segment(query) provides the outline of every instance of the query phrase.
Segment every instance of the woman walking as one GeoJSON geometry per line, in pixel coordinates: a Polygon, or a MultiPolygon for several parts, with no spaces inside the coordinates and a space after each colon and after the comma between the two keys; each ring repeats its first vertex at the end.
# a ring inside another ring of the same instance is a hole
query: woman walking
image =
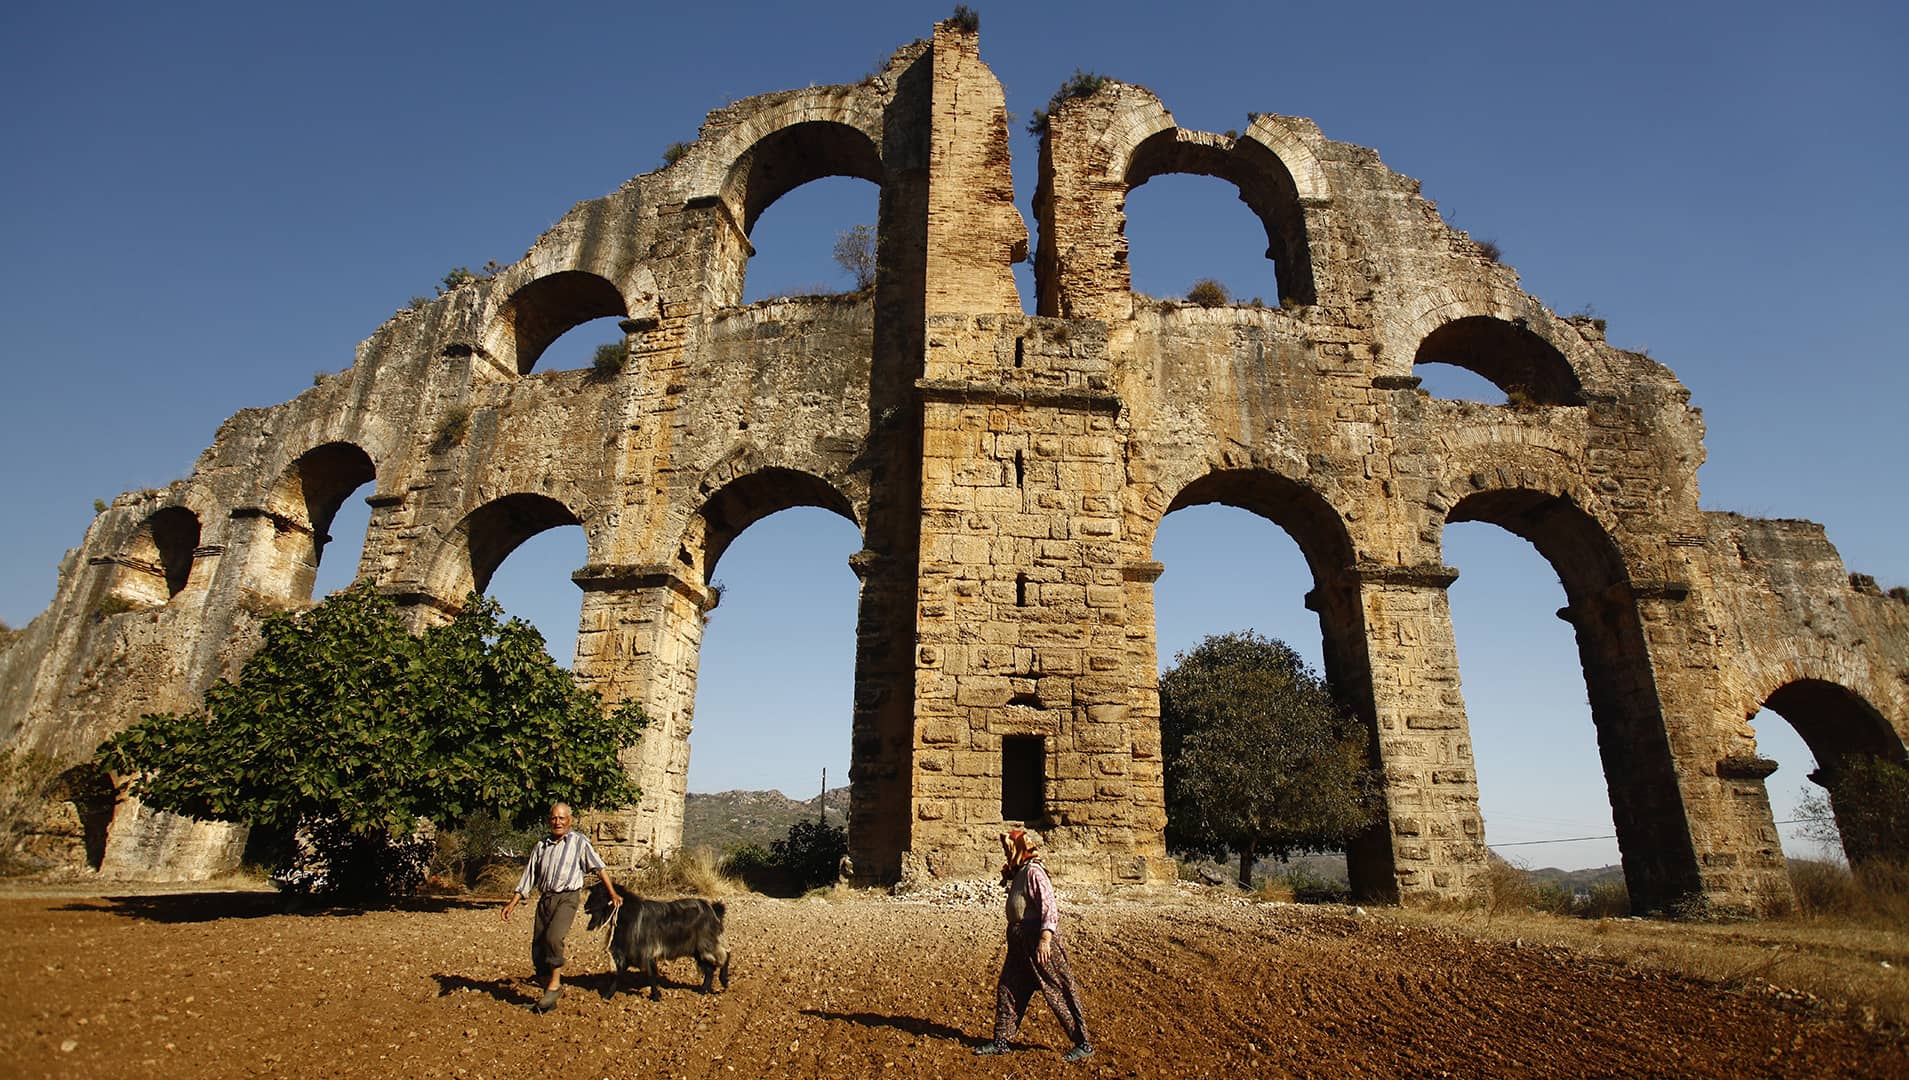
{"type": "Polygon", "coordinates": [[[1079,997],[1058,929],[1058,912],[1054,890],[1040,859],[1038,834],[1016,828],[999,836],[1007,860],[1002,869],[1002,880],[1007,889],[1007,951],[998,980],[993,1040],[974,1050],[977,1055],[999,1055],[1011,1050],[1009,1043],[1019,1029],[1035,989],[1039,989],[1074,1047],[1062,1057],[1067,1062],[1079,1062],[1092,1054],[1079,997]]]}

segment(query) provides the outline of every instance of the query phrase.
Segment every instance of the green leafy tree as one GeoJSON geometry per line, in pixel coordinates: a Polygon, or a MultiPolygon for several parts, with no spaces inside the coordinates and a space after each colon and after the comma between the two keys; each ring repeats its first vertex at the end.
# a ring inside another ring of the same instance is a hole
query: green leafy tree
{"type": "Polygon", "coordinates": [[[1238,855],[1240,884],[1249,886],[1251,867],[1262,854],[1284,860],[1299,852],[1335,850],[1375,820],[1375,781],[1368,763],[1367,737],[1359,723],[1336,702],[1327,685],[1286,644],[1247,632],[1210,636],[1193,649],[1177,656],[1175,666],[1161,676],[1160,697],[1169,847],[1186,854],[1222,857],[1228,852],[1238,855]]]}
{"type": "MultiPolygon", "coordinates": [[[[241,822],[309,837],[403,838],[421,817],[447,825],[480,814],[518,823],[534,818],[550,801],[565,800],[578,809],[634,802],[639,792],[619,763],[618,753],[636,742],[647,719],[633,702],[605,711],[597,697],[551,661],[535,628],[520,619],[503,620],[496,602],[473,593],[453,621],[415,636],[408,632],[394,605],[366,583],[338,593],[303,614],[278,613],[264,622],[261,645],[234,681],[219,681],[194,712],[150,715],[100,746],[97,759],[115,774],[134,776],[132,792],[154,807],[201,818],[241,822]]],[[[352,882],[334,882],[333,888],[352,892],[352,882]]]]}
{"type": "Polygon", "coordinates": [[[847,837],[844,829],[804,818],[794,823],[786,837],[770,843],[770,860],[788,874],[797,890],[803,891],[833,882],[837,879],[841,858],[847,854],[847,837]]]}

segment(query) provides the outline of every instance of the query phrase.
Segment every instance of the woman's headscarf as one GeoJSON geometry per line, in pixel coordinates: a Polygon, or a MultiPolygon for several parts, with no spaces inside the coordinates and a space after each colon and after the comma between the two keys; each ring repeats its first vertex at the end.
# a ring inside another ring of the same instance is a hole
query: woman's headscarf
{"type": "Polygon", "coordinates": [[[1008,882],[1019,869],[1031,862],[1040,861],[1041,857],[1038,849],[1040,841],[1039,834],[1031,830],[1017,828],[1009,831],[1007,835],[1011,851],[1008,860],[1002,867],[1002,879],[1004,883],[1008,882]]]}

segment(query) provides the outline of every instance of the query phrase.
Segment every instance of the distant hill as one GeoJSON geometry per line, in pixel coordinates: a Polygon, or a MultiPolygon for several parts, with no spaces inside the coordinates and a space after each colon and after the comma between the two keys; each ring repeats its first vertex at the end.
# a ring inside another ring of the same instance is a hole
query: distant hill
{"type": "MultiPolygon", "coordinates": [[[[730,791],[718,793],[689,793],[686,798],[683,838],[684,847],[709,847],[722,854],[751,843],[766,847],[773,841],[785,838],[795,821],[815,818],[817,799],[793,800],[777,790],[763,791],[730,791]]],[[[824,796],[824,821],[831,826],[846,827],[849,789],[845,786],[827,791],[824,796]]]]}
{"type": "Polygon", "coordinates": [[[1593,886],[1607,884],[1624,884],[1624,877],[1621,865],[1610,865],[1602,867],[1573,870],[1564,870],[1552,867],[1524,870],[1528,877],[1537,884],[1554,884],[1568,891],[1579,893],[1588,892],[1593,886]]]}

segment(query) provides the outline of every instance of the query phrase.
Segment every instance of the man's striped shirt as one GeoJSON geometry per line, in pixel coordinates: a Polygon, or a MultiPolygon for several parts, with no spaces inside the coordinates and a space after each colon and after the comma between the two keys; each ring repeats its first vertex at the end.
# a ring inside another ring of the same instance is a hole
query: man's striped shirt
{"type": "Polygon", "coordinates": [[[546,892],[561,892],[583,888],[586,873],[602,870],[605,865],[588,838],[573,828],[560,840],[546,836],[535,845],[515,891],[520,895],[528,897],[534,888],[546,892]]]}

